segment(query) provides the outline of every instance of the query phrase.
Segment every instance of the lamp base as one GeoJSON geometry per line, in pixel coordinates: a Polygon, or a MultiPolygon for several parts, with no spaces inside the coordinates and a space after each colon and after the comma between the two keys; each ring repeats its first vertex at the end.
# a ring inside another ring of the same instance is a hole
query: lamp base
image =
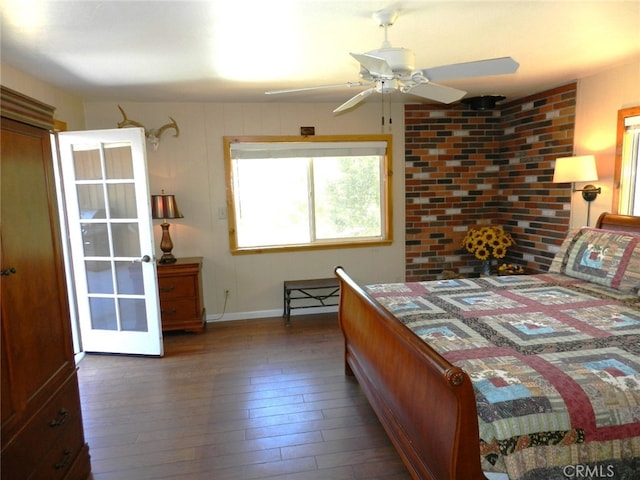
{"type": "Polygon", "coordinates": [[[176,263],[177,259],[171,254],[164,254],[157,263],[162,264],[169,264],[176,263]]]}
{"type": "Polygon", "coordinates": [[[174,263],[177,261],[171,252],[173,248],[173,243],[170,236],[169,231],[170,224],[164,221],[161,225],[162,231],[162,237],[160,247],[163,252],[163,254],[159,261],[160,264],[169,264],[174,263]]]}

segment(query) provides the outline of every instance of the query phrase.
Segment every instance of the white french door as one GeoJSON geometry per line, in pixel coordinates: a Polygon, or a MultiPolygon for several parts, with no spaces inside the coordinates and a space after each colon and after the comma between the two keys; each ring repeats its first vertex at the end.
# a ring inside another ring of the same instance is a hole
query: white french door
{"type": "Polygon", "coordinates": [[[139,128],[94,131],[64,132],[57,135],[73,279],[82,349],[86,352],[117,353],[163,356],[163,349],[148,182],[144,130],[139,128]]]}

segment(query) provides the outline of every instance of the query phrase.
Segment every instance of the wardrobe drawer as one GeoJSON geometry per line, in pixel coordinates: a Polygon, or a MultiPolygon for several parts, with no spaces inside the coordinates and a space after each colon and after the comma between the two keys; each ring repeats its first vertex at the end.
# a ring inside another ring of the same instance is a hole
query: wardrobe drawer
{"type": "Polygon", "coordinates": [[[34,480],[58,480],[66,477],[84,444],[81,417],[76,417],[68,421],[68,425],[63,432],[61,436],[57,438],[55,443],[45,456],[32,478],[34,480]]]}
{"type": "MultiPolygon", "coordinates": [[[[13,440],[2,453],[2,479],[31,478],[30,474],[39,466],[44,458],[49,458],[54,446],[62,445],[61,441],[75,436],[75,442],[80,445],[74,445],[73,455],[77,454],[84,441],[76,373],[74,373],[50,399],[27,423],[24,429],[13,440]]],[[[50,475],[47,475],[39,478],[54,478],[50,475]]]]}

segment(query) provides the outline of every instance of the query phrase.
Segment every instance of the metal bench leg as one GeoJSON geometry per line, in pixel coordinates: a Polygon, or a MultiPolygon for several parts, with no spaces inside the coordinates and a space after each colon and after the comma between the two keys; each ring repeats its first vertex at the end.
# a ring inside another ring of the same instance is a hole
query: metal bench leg
{"type": "Polygon", "coordinates": [[[284,298],[283,296],[284,304],[284,310],[283,314],[284,322],[286,327],[290,327],[291,325],[290,319],[291,313],[290,303],[291,299],[291,290],[287,289],[285,285],[284,290],[284,298]]]}

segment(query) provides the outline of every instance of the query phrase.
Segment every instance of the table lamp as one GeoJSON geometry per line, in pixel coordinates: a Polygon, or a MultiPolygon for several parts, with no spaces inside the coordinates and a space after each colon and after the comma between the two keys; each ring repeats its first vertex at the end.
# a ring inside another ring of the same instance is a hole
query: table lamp
{"type": "Polygon", "coordinates": [[[170,236],[169,230],[170,224],[165,220],[169,219],[184,218],[177,205],[174,195],[165,195],[163,189],[161,195],[151,195],[152,219],[162,219],[163,223],[161,224],[162,232],[162,237],[160,247],[164,254],[159,261],[160,264],[166,264],[175,263],[176,259],[171,252],[173,248],[173,243],[170,236]]]}

